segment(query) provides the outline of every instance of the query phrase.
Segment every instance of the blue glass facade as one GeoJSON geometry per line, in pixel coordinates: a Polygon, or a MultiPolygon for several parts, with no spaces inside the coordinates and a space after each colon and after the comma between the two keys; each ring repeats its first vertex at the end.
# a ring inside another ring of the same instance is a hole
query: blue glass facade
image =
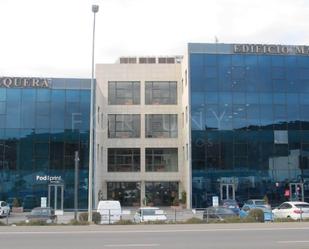
{"type": "Polygon", "coordinates": [[[88,186],[89,128],[90,96],[90,79],[50,79],[50,88],[17,87],[13,88],[0,87],[0,200],[16,197],[22,201],[26,196],[34,196],[39,202],[39,198],[48,196],[48,177],[57,177],[65,182],[64,193],[64,208],[73,208],[74,200],[74,152],[78,150],[80,154],[79,177],[79,208],[87,208],[88,186]]]}
{"type": "Polygon", "coordinates": [[[266,195],[273,205],[282,202],[288,197],[284,194],[290,183],[303,182],[305,201],[309,199],[309,56],[292,54],[281,55],[277,54],[250,53],[246,54],[222,52],[219,45],[211,44],[212,52],[197,51],[192,44],[189,50],[189,74],[191,97],[191,140],[192,162],[192,207],[204,207],[211,204],[211,197],[215,195],[220,196],[220,187],[226,183],[232,183],[235,188],[235,197],[241,203],[245,200],[252,198],[262,198],[266,195]]]}

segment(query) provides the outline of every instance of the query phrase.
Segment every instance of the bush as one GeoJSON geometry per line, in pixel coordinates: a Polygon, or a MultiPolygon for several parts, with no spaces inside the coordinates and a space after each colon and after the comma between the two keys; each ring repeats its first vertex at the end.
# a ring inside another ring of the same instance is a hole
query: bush
{"type": "Polygon", "coordinates": [[[254,218],[252,219],[256,222],[264,222],[264,214],[263,210],[259,209],[251,209],[249,212],[248,217],[251,218],[249,217],[254,218]]]}
{"type": "Polygon", "coordinates": [[[14,198],[13,203],[12,201],[12,206],[15,207],[20,207],[21,205],[21,204],[18,198],[14,198]]]}
{"type": "Polygon", "coordinates": [[[164,221],[160,220],[162,221],[158,220],[155,220],[157,221],[149,221],[141,223],[139,224],[165,224],[168,222],[164,221]]]}
{"type": "Polygon", "coordinates": [[[277,218],[273,221],[278,222],[294,222],[297,221],[290,218],[277,218]]]}
{"type": "Polygon", "coordinates": [[[201,219],[194,217],[189,219],[188,219],[183,223],[188,224],[198,224],[205,223],[205,221],[201,219]]]}
{"type": "MultiPolygon", "coordinates": [[[[100,213],[96,212],[92,212],[92,221],[96,224],[100,224],[101,220],[101,216],[100,213]]],[[[88,213],[86,212],[82,213],[80,213],[79,216],[79,221],[82,222],[88,222],[88,213]]]]}
{"type": "Polygon", "coordinates": [[[132,220],[121,220],[116,222],[115,221],[114,225],[130,225],[135,224],[135,222],[134,224],[132,220]]]}
{"type": "Polygon", "coordinates": [[[45,222],[47,221],[39,220],[35,220],[31,221],[28,222],[24,221],[23,221],[15,223],[14,224],[18,226],[41,226],[54,225],[56,224],[50,223],[45,222]]]}
{"type": "Polygon", "coordinates": [[[96,224],[100,224],[101,222],[101,217],[100,213],[96,212],[93,212],[92,215],[92,221],[96,224]]]}
{"type": "Polygon", "coordinates": [[[185,191],[182,191],[181,196],[181,202],[182,204],[186,204],[187,196],[185,191]]]}
{"type": "Polygon", "coordinates": [[[74,219],[70,220],[71,221],[67,224],[70,225],[89,225],[89,222],[87,221],[78,221],[74,219]]]}
{"type": "Polygon", "coordinates": [[[0,226],[5,226],[6,224],[0,221],[0,226]]]}

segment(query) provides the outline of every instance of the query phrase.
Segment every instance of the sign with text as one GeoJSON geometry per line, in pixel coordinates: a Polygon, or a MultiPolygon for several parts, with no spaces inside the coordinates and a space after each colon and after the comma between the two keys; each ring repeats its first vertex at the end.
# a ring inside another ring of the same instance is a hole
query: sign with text
{"type": "Polygon", "coordinates": [[[275,45],[255,44],[234,44],[233,48],[233,52],[235,53],[248,54],[272,54],[285,55],[289,54],[302,55],[309,55],[309,46],[299,45],[300,46],[280,45],[275,45]]]}
{"type": "Polygon", "coordinates": [[[43,78],[35,78],[17,77],[0,77],[0,87],[9,88],[50,88],[51,86],[51,79],[43,78]]]}
{"type": "Polygon", "coordinates": [[[47,206],[47,197],[41,197],[41,206],[42,208],[46,208],[47,206]]]}
{"type": "Polygon", "coordinates": [[[212,196],[212,201],[213,207],[215,207],[219,206],[219,197],[217,196],[212,196]]]}

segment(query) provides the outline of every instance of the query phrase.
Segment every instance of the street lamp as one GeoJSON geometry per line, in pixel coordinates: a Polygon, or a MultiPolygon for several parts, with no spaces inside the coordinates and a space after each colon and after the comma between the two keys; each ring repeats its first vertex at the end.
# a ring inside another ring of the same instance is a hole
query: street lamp
{"type": "Polygon", "coordinates": [[[93,108],[94,102],[93,104],[94,94],[94,57],[95,37],[95,20],[96,14],[99,10],[99,6],[97,5],[92,5],[92,11],[94,14],[93,25],[93,29],[92,50],[92,67],[91,86],[91,90],[90,111],[90,129],[89,150],[89,166],[88,187],[88,221],[91,222],[92,220],[92,205],[93,199],[92,201],[93,191],[93,108]]]}

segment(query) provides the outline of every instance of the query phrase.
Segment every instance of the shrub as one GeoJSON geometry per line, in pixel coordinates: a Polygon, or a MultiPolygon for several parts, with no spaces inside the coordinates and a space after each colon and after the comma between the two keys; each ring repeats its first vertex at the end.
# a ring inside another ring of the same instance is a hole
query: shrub
{"type": "MultiPolygon", "coordinates": [[[[100,213],[96,212],[92,212],[92,221],[96,224],[100,224],[101,220],[101,216],[100,213]]],[[[82,213],[80,213],[79,216],[79,221],[82,222],[88,222],[88,213],[86,212],[82,213]]]]}
{"type": "Polygon", "coordinates": [[[96,224],[100,224],[101,222],[101,217],[100,213],[96,212],[93,212],[92,215],[92,221],[96,224]]]}
{"type": "Polygon", "coordinates": [[[277,218],[276,217],[275,222],[294,222],[296,221],[290,218],[277,218]]]}
{"type": "Polygon", "coordinates": [[[32,221],[28,221],[30,222],[23,221],[15,223],[14,224],[18,226],[43,226],[52,225],[52,223],[47,223],[46,221],[40,220],[34,220],[32,221]]]}
{"type": "Polygon", "coordinates": [[[6,224],[0,221],[0,226],[5,226],[6,224]]]}
{"type": "Polygon", "coordinates": [[[186,204],[187,196],[185,191],[182,191],[181,196],[181,202],[182,204],[186,204]]]}
{"type": "Polygon", "coordinates": [[[74,219],[70,220],[71,221],[67,224],[70,225],[89,225],[89,222],[87,221],[78,221],[74,219]]]}
{"type": "Polygon", "coordinates": [[[80,213],[79,216],[79,221],[82,222],[88,221],[88,213],[86,212],[82,212],[84,213],[80,213]]]}
{"type": "Polygon", "coordinates": [[[201,219],[194,217],[189,219],[188,219],[183,223],[190,224],[198,224],[205,223],[205,221],[201,219]]]}
{"type": "Polygon", "coordinates": [[[15,207],[20,207],[21,205],[20,201],[18,200],[20,199],[14,198],[13,203],[12,201],[12,206],[15,207]]]}
{"type": "Polygon", "coordinates": [[[121,220],[116,222],[113,224],[118,225],[130,225],[135,224],[135,222],[134,224],[132,220],[121,220]]]}
{"type": "Polygon", "coordinates": [[[164,221],[156,220],[158,221],[149,221],[141,223],[142,224],[165,224],[168,222],[164,221]]]}
{"type": "Polygon", "coordinates": [[[264,214],[263,210],[259,209],[251,209],[249,212],[248,216],[254,219],[254,221],[259,222],[264,222],[264,214]]]}

